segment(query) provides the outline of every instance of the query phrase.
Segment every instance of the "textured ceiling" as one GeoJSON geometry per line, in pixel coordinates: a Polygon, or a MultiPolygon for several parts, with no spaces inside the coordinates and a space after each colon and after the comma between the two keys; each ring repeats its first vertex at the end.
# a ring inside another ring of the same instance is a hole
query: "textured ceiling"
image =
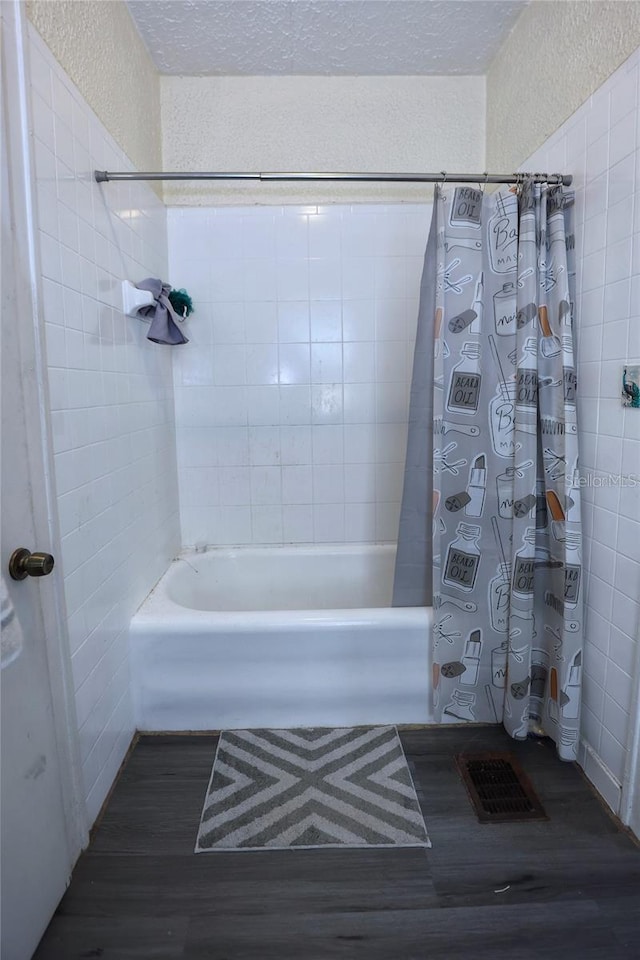
{"type": "Polygon", "coordinates": [[[128,0],[128,5],[147,48],[161,73],[179,75],[458,75],[483,74],[528,0],[128,0]]]}

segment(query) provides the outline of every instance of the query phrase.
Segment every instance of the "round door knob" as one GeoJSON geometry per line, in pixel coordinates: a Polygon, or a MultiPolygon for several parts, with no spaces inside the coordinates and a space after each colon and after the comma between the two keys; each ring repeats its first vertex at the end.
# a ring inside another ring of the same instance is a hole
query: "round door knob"
{"type": "Polygon", "coordinates": [[[12,579],[17,580],[22,580],[29,576],[34,577],[40,577],[49,575],[52,571],[54,567],[54,558],[51,554],[42,552],[32,552],[25,548],[18,548],[13,553],[9,562],[9,572],[12,579]]]}

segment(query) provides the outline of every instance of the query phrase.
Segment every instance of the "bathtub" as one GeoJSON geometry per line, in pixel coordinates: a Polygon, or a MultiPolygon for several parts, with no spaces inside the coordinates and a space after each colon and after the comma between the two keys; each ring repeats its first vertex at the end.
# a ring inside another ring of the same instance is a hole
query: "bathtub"
{"type": "Polygon", "coordinates": [[[225,728],[318,726],[429,722],[429,701],[431,609],[427,608],[390,608],[395,549],[393,545],[358,546],[212,549],[202,553],[188,552],[176,559],[133,618],[130,629],[132,680],[137,729],[146,731],[213,730],[225,728]]]}

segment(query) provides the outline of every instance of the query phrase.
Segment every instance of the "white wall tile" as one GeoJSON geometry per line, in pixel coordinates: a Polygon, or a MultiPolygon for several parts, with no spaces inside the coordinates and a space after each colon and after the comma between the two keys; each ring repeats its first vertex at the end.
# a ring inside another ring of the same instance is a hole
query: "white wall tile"
{"type": "Polygon", "coordinates": [[[342,295],[345,301],[370,299],[376,293],[375,286],[375,261],[373,257],[367,257],[363,255],[344,259],[342,265],[342,295]]]}
{"type": "Polygon", "coordinates": [[[370,542],[376,539],[376,504],[372,501],[362,503],[345,503],[345,539],[352,542],[370,542]]]}
{"type": "Polygon", "coordinates": [[[284,301],[279,303],[277,308],[278,324],[278,339],[281,344],[290,343],[308,343],[310,338],[309,319],[309,303],[306,299],[301,301],[284,301]]]}
{"type": "Polygon", "coordinates": [[[339,300],[342,295],[342,271],[341,260],[335,258],[309,259],[309,295],[311,300],[339,300]]]}
{"type": "MultiPolygon", "coordinates": [[[[216,451],[221,502],[238,509],[237,522],[215,523],[215,543],[260,541],[260,532],[269,529],[269,543],[279,524],[275,503],[256,502],[277,497],[275,475],[252,471],[249,494],[244,474],[234,484],[232,468],[246,466],[242,443],[236,436],[223,451],[219,434],[207,442],[202,434],[249,425],[249,463],[256,467],[280,468],[281,519],[283,542],[310,542],[317,534],[324,540],[374,540],[382,533],[395,540],[399,497],[396,468],[383,471],[385,495],[397,497],[375,511],[376,463],[399,464],[404,458],[410,370],[415,332],[419,279],[430,220],[429,206],[353,206],[250,209],[169,210],[171,276],[192,276],[216,302],[204,299],[189,322],[195,343],[175,358],[178,387],[177,394],[179,465],[206,467],[216,451]],[[344,484],[344,464],[358,464],[360,493],[344,484]],[[276,290],[258,282],[268,265],[276,290]],[[265,511],[241,512],[242,507],[265,507],[265,511]],[[344,509],[345,499],[354,507],[348,517],[344,509]],[[244,349],[244,381],[239,350],[244,349]],[[219,285],[212,293],[208,275],[219,285]],[[202,345],[211,345],[211,356],[201,350],[202,345]],[[330,519],[328,531],[319,518],[330,519]]],[[[184,530],[195,530],[184,487],[181,492],[184,530]]]]}
{"type": "MultiPolygon", "coordinates": [[[[248,429],[249,453],[249,464],[254,465],[268,465],[275,466],[280,464],[281,457],[280,446],[280,428],[276,426],[253,426],[248,429]]],[[[219,458],[221,464],[228,463],[227,459],[221,454],[219,458]]]]}
{"type": "MultiPolygon", "coordinates": [[[[345,384],[350,383],[374,383],[376,378],[376,342],[345,342],[343,346],[343,375],[345,384]]],[[[404,341],[401,347],[405,347],[404,341]]]]}
{"type": "Polygon", "coordinates": [[[342,301],[338,298],[321,300],[312,298],[309,305],[310,323],[310,340],[317,343],[326,342],[342,342],[342,301]]]}
{"type": "Polygon", "coordinates": [[[344,430],[343,425],[317,425],[312,427],[312,455],[314,464],[339,463],[344,462],[344,430]]]}
{"type": "Polygon", "coordinates": [[[283,425],[280,429],[280,439],[281,461],[283,465],[309,465],[312,461],[312,426],[287,426],[283,425]]]}
{"type": "Polygon", "coordinates": [[[246,349],[246,382],[251,385],[272,384],[277,384],[279,379],[278,349],[276,343],[258,343],[248,345],[246,349]]]}
{"type": "Polygon", "coordinates": [[[314,465],[312,469],[313,487],[313,504],[344,504],[345,494],[343,464],[326,464],[314,465]]]}
{"type": "MultiPolygon", "coordinates": [[[[205,369],[209,367],[210,362],[213,375],[213,384],[218,385],[233,385],[244,384],[247,376],[247,370],[245,366],[245,350],[243,346],[236,344],[216,344],[210,353],[206,351],[196,357],[190,358],[191,364],[195,362],[196,370],[199,361],[204,358],[205,369]]],[[[252,380],[252,382],[263,382],[258,380],[252,380]]]]}
{"type": "Polygon", "coordinates": [[[232,545],[242,545],[252,543],[251,507],[247,505],[230,505],[220,511],[219,520],[215,534],[217,538],[213,541],[232,545]]]}
{"type": "Polygon", "coordinates": [[[251,489],[250,478],[250,468],[241,466],[223,466],[218,469],[219,499],[220,505],[246,505],[250,503],[250,493],[251,489]]]}
{"type": "Polygon", "coordinates": [[[277,299],[284,301],[299,301],[307,299],[309,295],[309,259],[295,258],[277,260],[277,299]]]}
{"type": "Polygon", "coordinates": [[[304,505],[284,504],[282,508],[283,516],[283,543],[312,543],[314,539],[313,516],[313,508],[310,504],[304,505]]]}
{"type": "Polygon", "coordinates": [[[312,466],[307,465],[282,466],[282,498],[283,504],[311,504],[313,500],[312,466]]]}
{"type": "Polygon", "coordinates": [[[283,384],[310,383],[310,348],[308,343],[280,343],[278,356],[279,382],[283,384]]]}
{"type": "MultiPolygon", "coordinates": [[[[350,505],[369,503],[375,506],[376,498],[376,475],[368,463],[345,463],[344,468],[344,483],[345,503],[350,505]]],[[[372,516],[375,517],[375,509],[372,516]]]]}
{"type": "Polygon", "coordinates": [[[255,544],[278,544],[283,542],[283,506],[279,503],[272,505],[253,505],[251,509],[252,531],[252,539],[255,544]]]}
{"type": "Polygon", "coordinates": [[[282,504],[281,470],[280,466],[252,466],[250,470],[251,505],[273,505],[282,504]]]}
{"type": "Polygon", "coordinates": [[[355,341],[375,341],[375,301],[371,299],[343,301],[342,312],[343,334],[344,342],[355,341]]]}
{"type": "Polygon", "coordinates": [[[342,359],[342,343],[312,343],[311,348],[311,382],[315,384],[326,383],[336,383],[342,381],[343,377],[342,359]]]}
{"type": "MultiPolygon", "coordinates": [[[[621,362],[640,362],[640,339],[632,315],[638,314],[633,299],[640,290],[640,259],[634,256],[634,236],[640,215],[640,154],[637,121],[640,70],[637,58],[628,60],[560,129],[554,139],[565,142],[568,171],[576,176],[576,213],[585,212],[582,248],[577,242],[578,267],[577,318],[582,473],[589,485],[584,488],[584,531],[586,626],[581,761],[587,774],[617,813],[625,767],[629,715],[640,678],[634,676],[640,607],[640,528],[638,524],[640,488],[624,480],[640,470],[640,417],[620,406],[621,362]],[[586,169],[587,184],[580,179],[586,169]]],[[[548,168],[544,145],[536,156],[541,168],[548,168]]]]}
{"type": "MultiPolygon", "coordinates": [[[[96,168],[132,168],[37,34],[30,27],[29,38],[39,246],[52,419],[65,593],[86,797],[91,820],[98,813],[133,735],[133,717],[128,685],[128,625],[130,617],[167,566],[179,545],[172,366],[171,352],[146,340],[147,325],[123,316],[119,308],[120,280],[167,275],[166,210],[150,187],[144,183],[96,185],[89,172],[96,168]]],[[[193,441],[184,436],[186,483],[200,501],[204,498],[204,475],[193,474],[193,441]]]]}
{"type": "MultiPolygon", "coordinates": [[[[277,342],[277,314],[275,302],[256,301],[244,304],[244,315],[245,337],[246,343],[264,343],[269,344],[277,342]]],[[[172,211],[169,211],[170,259],[172,255],[174,244],[172,236],[172,211]]],[[[238,306],[242,300],[242,289],[239,284],[234,291],[238,306]]],[[[209,312],[205,306],[203,311],[204,315],[198,318],[204,324],[211,321],[207,316],[209,312]]]]}
{"type": "Polygon", "coordinates": [[[279,389],[280,407],[280,423],[285,426],[298,425],[308,425],[311,421],[311,388],[307,385],[281,385],[279,389]]]}
{"type": "Polygon", "coordinates": [[[313,258],[334,258],[339,257],[341,250],[341,219],[334,217],[330,213],[309,217],[309,255],[313,258]]]}
{"type": "Polygon", "coordinates": [[[249,385],[246,390],[247,420],[249,425],[277,425],[280,421],[280,390],[277,384],[253,386],[249,385]]]}
{"type": "Polygon", "coordinates": [[[245,342],[245,311],[243,303],[223,303],[217,305],[213,313],[211,325],[204,325],[203,330],[209,332],[212,343],[217,345],[227,343],[235,344],[245,342]]]}
{"type": "Polygon", "coordinates": [[[313,522],[314,542],[319,543],[332,543],[345,541],[345,507],[343,503],[337,504],[313,504],[313,522]]]}
{"type": "Polygon", "coordinates": [[[242,252],[242,257],[249,259],[258,258],[263,259],[275,257],[275,225],[274,216],[269,213],[265,216],[255,215],[249,215],[241,218],[242,252]]]}
{"type": "Polygon", "coordinates": [[[313,424],[338,424],[343,422],[344,416],[343,399],[344,391],[342,381],[335,383],[313,384],[310,391],[311,403],[311,420],[313,424]]]}
{"type": "Polygon", "coordinates": [[[292,214],[276,219],[276,252],[279,259],[284,259],[308,256],[308,216],[291,211],[292,214]]]}

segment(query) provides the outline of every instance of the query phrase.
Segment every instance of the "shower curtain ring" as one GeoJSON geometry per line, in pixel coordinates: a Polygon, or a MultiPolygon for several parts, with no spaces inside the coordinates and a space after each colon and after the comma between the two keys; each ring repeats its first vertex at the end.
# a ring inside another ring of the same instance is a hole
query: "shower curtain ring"
{"type": "Polygon", "coordinates": [[[443,176],[442,184],[443,188],[446,183],[447,179],[447,173],[444,169],[442,172],[441,170],[442,178],[443,176]]]}

